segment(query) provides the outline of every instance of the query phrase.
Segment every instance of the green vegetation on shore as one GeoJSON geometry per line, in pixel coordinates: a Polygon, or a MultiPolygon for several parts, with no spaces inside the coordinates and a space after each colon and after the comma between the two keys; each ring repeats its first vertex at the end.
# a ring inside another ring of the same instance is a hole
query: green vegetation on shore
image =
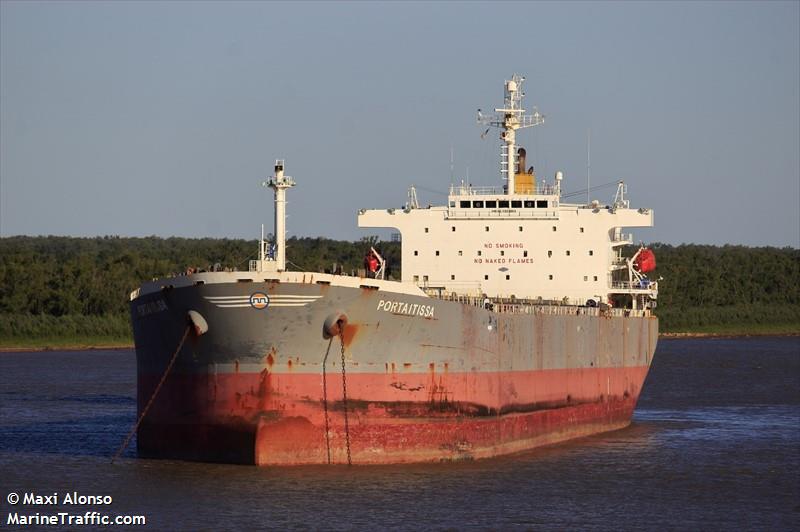
{"type": "Polygon", "coordinates": [[[129,346],[133,343],[131,335],[130,320],[127,314],[81,315],[65,315],[57,316],[46,314],[35,315],[31,314],[18,314],[2,313],[0,317],[0,348],[44,348],[129,346]]]}
{"type": "MultiPolygon", "coordinates": [[[[146,238],[99,237],[95,238],[49,237],[22,237],[0,238],[0,348],[17,347],[113,346],[132,344],[128,311],[128,296],[143,280],[171,275],[193,267],[201,269],[221,268],[246,269],[257,248],[256,241],[226,239],[146,238]]],[[[659,267],[650,277],[661,278],[658,309],[661,331],[666,333],[765,334],[800,333],[800,249],[787,248],[653,244],[659,267]]],[[[337,241],[321,238],[290,238],[287,244],[287,257],[293,268],[311,271],[330,271],[336,267],[348,274],[361,268],[364,255],[372,244],[388,259],[390,278],[400,278],[400,242],[379,242],[373,237],[354,242],[337,241]]]]}

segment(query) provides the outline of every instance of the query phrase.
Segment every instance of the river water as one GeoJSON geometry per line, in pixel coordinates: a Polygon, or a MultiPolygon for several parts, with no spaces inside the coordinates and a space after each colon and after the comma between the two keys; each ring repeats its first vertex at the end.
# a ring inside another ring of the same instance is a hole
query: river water
{"type": "MultiPolygon", "coordinates": [[[[83,514],[93,511],[109,516],[144,515],[147,524],[126,529],[160,530],[291,529],[535,529],[539,530],[612,529],[800,529],[800,337],[763,337],[728,339],[661,339],[632,424],[626,429],[507,457],[472,462],[407,466],[265,468],[137,459],[134,441],[121,460],[112,465],[109,461],[135,420],[135,354],[131,351],[0,353],[0,529],[18,528],[10,515],[83,514]],[[8,503],[12,493],[57,494],[57,505],[38,506],[8,503]],[[111,505],[64,505],[65,494],[111,496],[111,505]]],[[[58,529],[35,525],[24,529],[58,529]]]]}

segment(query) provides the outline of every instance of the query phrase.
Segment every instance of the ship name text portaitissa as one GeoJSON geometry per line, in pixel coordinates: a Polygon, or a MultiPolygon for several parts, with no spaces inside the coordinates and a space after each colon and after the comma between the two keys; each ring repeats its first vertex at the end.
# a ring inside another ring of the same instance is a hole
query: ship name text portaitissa
{"type": "Polygon", "coordinates": [[[435,307],[432,305],[412,304],[404,302],[385,300],[381,299],[378,303],[377,310],[381,310],[392,313],[413,316],[430,317],[434,316],[435,307]]]}

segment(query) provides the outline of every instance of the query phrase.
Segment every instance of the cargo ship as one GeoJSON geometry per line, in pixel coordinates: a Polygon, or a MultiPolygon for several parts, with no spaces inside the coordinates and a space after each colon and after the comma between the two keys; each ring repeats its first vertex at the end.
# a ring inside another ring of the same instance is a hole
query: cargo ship
{"type": "Polygon", "coordinates": [[[647,276],[656,266],[652,250],[635,246],[626,228],[653,226],[653,210],[630,207],[625,182],[619,182],[611,202],[568,203],[562,191],[563,172],[546,181],[526,166],[526,151],[516,144],[516,131],[544,123],[544,115],[522,109],[524,78],[516,74],[504,82],[504,105],[488,114],[478,110],[478,123],[500,130],[500,179],[496,187],[479,187],[463,182],[451,185],[446,204],[420,207],[413,185],[404,208],[362,209],[356,215],[360,228],[394,228],[403,243],[401,280],[385,279],[386,264],[378,249],[370,249],[358,275],[288,270],[285,233],[286,193],[296,182],[285,174],[284,161],[276,161],[274,176],[263,183],[274,191],[275,220],[274,237],[259,240],[258,256],[245,271],[196,271],[146,282],[131,294],[130,304],[137,359],[138,424],[137,445],[139,456],[262,465],[405,463],[478,459],[516,452],[628,426],[657,345],[658,319],[653,313],[659,286],[647,276]]]}

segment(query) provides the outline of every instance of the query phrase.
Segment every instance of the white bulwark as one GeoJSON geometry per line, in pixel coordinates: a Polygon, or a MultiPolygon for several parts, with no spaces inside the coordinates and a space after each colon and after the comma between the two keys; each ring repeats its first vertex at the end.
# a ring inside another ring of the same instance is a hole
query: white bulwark
{"type": "Polygon", "coordinates": [[[515,150],[513,130],[543,122],[544,117],[537,112],[526,116],[521,108],[521,86],[524,79],[516,75],[505,84],[506,100],[504,108],[495,110],[499,116],[488,118],[479,112],[479,122],[502,128],[501,174],[505,184],[495,187],[452,186],[446,205],[423,208],[410,201],[404,209],[362,209],[357,217],[359,227],[396,228],[402,235],[402,281],[419,286],[432,295],[450,294],[550,301],[577,305],[609,303],[615,296],[627,296],[633,308],[649,307],[657,296],[657,285],[639,274],[631,259],[621,256],[622,246],[633,243],[631,235],[623,232],[626,227],[652,227],[654,220],[652,209],[631,209],[625,195],[625,185],[620,181],[614,201],[608,205],[595,201],[585,205],[561,202],[562,173],[558,172],[551,183],[538,182],[532,168],[525,170],[525,149],[515,150]]]}

